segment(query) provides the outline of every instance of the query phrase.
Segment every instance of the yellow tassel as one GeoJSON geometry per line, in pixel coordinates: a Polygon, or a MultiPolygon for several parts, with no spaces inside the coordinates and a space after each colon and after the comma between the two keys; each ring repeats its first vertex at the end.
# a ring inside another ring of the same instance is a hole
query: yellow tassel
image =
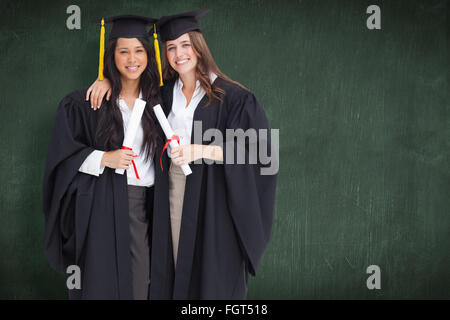
{"type": "Polygon", "coordinates": [[[156,25],[154,25],[154,30],[153,37],[154,35],[154,40],[155,56],[157,64],[160,77],[160,86],[163,86],[162,70],[161,65],[161,61],[160,54],[159,45],[157,37],[156,29],[156,25]]]}
{"type": "Polygon", "coordinates": [[[104,78],[103,74],[104,58],[104,40],[105,34],[104,19],[102,19],[101,24],[101,29],[100,44],[99,61],[98,80],[103,80],[104,78]]]}

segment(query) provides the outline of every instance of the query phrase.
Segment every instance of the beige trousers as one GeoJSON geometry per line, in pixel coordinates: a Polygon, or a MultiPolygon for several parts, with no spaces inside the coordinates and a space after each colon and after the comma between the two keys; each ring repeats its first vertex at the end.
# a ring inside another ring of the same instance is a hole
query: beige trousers
{"type": "Polygon", "coordinates": [[[184,196],[186,180],[186,177],[180,167],[176,165],[171,162],[169,170],[169,195],[170,213],[171,223],[172,239],[173,247],[174,265],[176,269],[178,249],[180,231],[181,225],[184,196]]]}

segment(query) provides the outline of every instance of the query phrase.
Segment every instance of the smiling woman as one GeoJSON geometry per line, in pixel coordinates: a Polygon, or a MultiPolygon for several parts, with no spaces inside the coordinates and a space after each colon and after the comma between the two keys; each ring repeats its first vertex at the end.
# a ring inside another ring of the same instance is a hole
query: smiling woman
{"type": "Polygon", "coordinates": [[[193,50],[189,34],[186,33],[177,39],[170,41],[168,41],[165,45],[167,53],[167,59],[171,67],[179,74],[183,74],[195,76],[195,71],[197,64],[197,53],[193,50]]]}
{"type": "Polygon", "coordinates": [[[73,299],[148,299],[150,278],[150,245],[149,222],[152,216],[153,188],[155,177],[153,161],[154,152],[161,140],[150,108],[145,108],[137,127],[136,137],[129,149],[122,147],[125,132],[130,125],[134,103],[154,105],[160,102],[160,78],[146,29],[147,24],[157,21],[150,18],[127,15],[105,19],[113,25],[104,57],[104,75],[110,79],[112,90],[112,99],[104,104],[99,111],[94,111],[84,99],[87,90],[74,91],[62,100],[57,111],[50,142],[44,179],[44,210],[46,218],[44,246],[47,259],[53,268],[65,276],[67,266],[76,265],[81,269],[81,289],[69,289],[69,297],[73,299]],[[116,169],[127,169],[126,175],[115,174],[116,169]]]}
{"type": "MultiPolygon", "coordinates": [[[[260,175],[262,163],[237,165],[223,161],[226,155],[243,153],[248,155],[249,149],[237,150],[232,141],[193,141],[193,122],[198,121],[202,123],[202,133],[213,128],[224,136],[226,130],[268,129],[269,125],[263,109],[252,93],[243,86],[227,77],[218,67],[200,30],[198,19],[210,11],[205,9],[160,18],[158,25],[163,43],[163,74],[165,85],[162,90],[162,96],[169,122],[181,141],[181,146],[170,151],[171,159],[163,158],[163,166],[170,167],[168,171],[157,170],[153,227],[158,226],[158,237],[153,237],[152,259],[160,263],[152,265],[152,277],[157,280],[152,283],[151,296],[160,298],[191,299],[242,299],[246,297],[248,273],[255,275],[270,237],[276,182],[276,175],[260,175]],[[193,173],[187,177],[182,174],[180,166],[189,162],[193,173]],[[167,250],[173,251],[173,259],[166,257],[167,250]],[[170,228],[164,221],[170,214],[170,228]],[[164,237],[164,233],[171,235],[171,241],[164,237]],[[155,278],[160,274],[165,274],[163,279],[155,278]],[[207,159],[216,161],[195,161],[198,159],[207,159]],[[163,187],[168,186],[168,193],[163,187]]],[[[270,148],[270,139],[261,142],[270,148]]]]}
{"type": "MultiPolygon", "coordinates": [[[[121,98],[125,100],[127,105],[131,110],[133,107],[134,101],[136,94],[132,92],[127,92],[128,88],[137,88],[137,85],[142,74],[147,67],[147,52],[143,45],[146,40],[139,40],[136,38],[118,38],[115,44],[115,49],[114,55],[115,65],[120,74],[120,79],[122,86],[121,98]]],[[[113,42],[111,46],[114,46],[113,42]]],[[[148,43],[147,46],[151,46],[148,43]]]]}
{"type": "Polygon", "coordinates": [[[116,44],[115,52],[114,54],[115,60],[115,64],[121,75],[121,80],[124,81],[131,80],[131,81],[139,79],[143,71],[147,66],[147,54],[145,48],[139,40],[135,38],[118,38],[116,44]]]}

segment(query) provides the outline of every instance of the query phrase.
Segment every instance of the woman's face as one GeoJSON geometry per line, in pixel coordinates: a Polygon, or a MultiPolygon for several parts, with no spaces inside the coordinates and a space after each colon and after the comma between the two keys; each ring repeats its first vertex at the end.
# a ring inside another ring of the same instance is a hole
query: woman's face
{"type": "Polygon", "coordinates": [[[142,73],[147,66],[147,53],[141,42],[136,38],[118,38],[116,45],[115,52],[115,63],[117,68],[120,73],[122,78],[129,80],[135,80],[139,79],[142,73]]]}
{"type": "Polygon", "coordinates": [[[178,74],[182,75],[194,72],[195,74],[195,70],[198,60],[196,53],[194,52],[192,44],[188,33],[186,33],[174,40],[168,41],[166,43],[167,58],[171,66],[178,74]]]}

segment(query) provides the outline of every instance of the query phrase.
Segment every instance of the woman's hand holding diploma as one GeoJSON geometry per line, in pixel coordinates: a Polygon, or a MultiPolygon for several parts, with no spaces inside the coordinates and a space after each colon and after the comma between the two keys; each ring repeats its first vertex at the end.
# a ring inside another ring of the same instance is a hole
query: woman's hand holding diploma
{"type": "Polygon", "coordinates": [[[171,148],[170,153],[171,158],[174,163],[179,166],[193,162],[201,158],[205,158],[217,161],[223,161],[223,152],[222,148],[218,146],[214,146],[194,144],[187,145],[182,145],[177,147],[171,148]]]}
{"type": "Polygon", "coordinates": [[[115,169],[122,169],[127,170],[131,164],[133,158],[138,156],[132,150],[122,149],[117,149],[117,150],[106,152],[104,153],[101,161],[101,165],[104,166],[115,169]]]}

